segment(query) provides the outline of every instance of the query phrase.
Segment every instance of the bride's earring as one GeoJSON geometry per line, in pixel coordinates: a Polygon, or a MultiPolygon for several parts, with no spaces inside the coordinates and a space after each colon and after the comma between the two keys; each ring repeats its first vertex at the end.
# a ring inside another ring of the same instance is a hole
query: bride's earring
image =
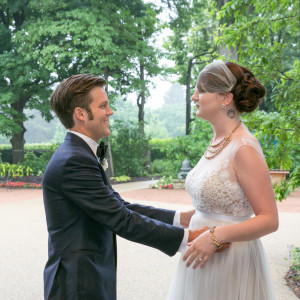
{"type": "Polygon", "coordinates": [[[222,104],[221,105],[221,109],[225,110],[226,109],[226,105],[222,104]]]}

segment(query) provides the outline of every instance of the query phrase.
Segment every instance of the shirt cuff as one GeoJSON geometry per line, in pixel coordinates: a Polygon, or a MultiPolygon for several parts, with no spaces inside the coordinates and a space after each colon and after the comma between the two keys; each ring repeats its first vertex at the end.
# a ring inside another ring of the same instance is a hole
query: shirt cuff
{"type": "Polygon", "coordinates": [[[188,229],[184,229],[184,234],[183,239],[178,250],[178,252],[183,253],[186,251],[186,248],[188,240],[189,235],[189,231],[188,229]]]}
{"type": "Polygon", "coordinates": [[[177,212],[176,210],[173,221],[173,226],[182,227],[180,223],[180,212],[177,212]]]}
{"type": "MultiPolygon", "coordinates": [[[[188,243],[189,231],[186,229],[185,228],[183,239],[178,250],[178,252],[184,253],[186,249],[187,241],[188,243]]],[[[174,218],[173,221],[173,225],[178,227],[182,227],[182,225],[180,223],[180,212],[175,212],[174,218]]]]}

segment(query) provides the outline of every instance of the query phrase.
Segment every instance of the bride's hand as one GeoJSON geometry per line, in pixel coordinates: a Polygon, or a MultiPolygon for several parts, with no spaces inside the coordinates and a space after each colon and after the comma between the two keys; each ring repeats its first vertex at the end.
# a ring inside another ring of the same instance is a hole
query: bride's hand
{"type": "Polygon", "coordinates": [[[221,252],[225,250],[230,247],[230,243],[228,243],[222,244],[222,248],[221,249],[217,249],[216,245],[212,242],[211,237],[209,230],[206,230],[206,231],[193,240],[193,242],[186,244],[190,246],[183,258],[184,261],[188,260],[187,261],[187,267],[188,267],[195,261],[193,268],[196,269],[200,264],[203,269],[211,255],[215,252],[221,252]]]}

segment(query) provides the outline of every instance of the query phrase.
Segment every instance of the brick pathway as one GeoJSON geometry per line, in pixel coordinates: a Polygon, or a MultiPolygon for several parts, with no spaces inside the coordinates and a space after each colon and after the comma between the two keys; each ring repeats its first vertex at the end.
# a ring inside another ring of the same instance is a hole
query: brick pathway
{"type": "MultiPolygon", "coordinates": [[[[143,188],[145,189],[137,189],[120,193],[123,198],[134,200],[148,201],[170,203],[188,205],[192,205],[191,198],[185,190],[176,190],[172,189],[168,190],[149,189],[143,188]]],[[[1,204],[13,201],[17,201],[33,199],[42,197],[42,189],[12,189],[0,188],[0,204],[1,204]]],[[[279,212],[300,212],[300,190],[295,192],[291,193],[291,195],[281,202],[277,202],[279,212]]]]}
{"type": "MultiPolygon", "coordinates": [[[[147,201],[162,202],[178,204],[182,204],[189,205],[193,203],[188,193],[184,190],[175,190],[171,189],[169,190],[147,189],[140,189],[138,190],[130,191],[126,192],[122,192],[121,195],[123,198],[135,200],[142,200],[147,201]]],[[[300,191],[295,192],[291,193],[289,197],[281,202],[277,202],[278,212],[300,212],[300,191]]]]}

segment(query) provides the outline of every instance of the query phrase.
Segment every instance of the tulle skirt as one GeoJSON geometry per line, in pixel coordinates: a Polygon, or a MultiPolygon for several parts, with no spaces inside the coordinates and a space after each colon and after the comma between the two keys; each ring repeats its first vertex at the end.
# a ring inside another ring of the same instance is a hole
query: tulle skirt
{"type": "MultiPolygon", "coordinates": [[[[258,239],[252,241],[232,243],[229,249],[222,252],[213,254],[203,269],[198,268],[195,270],[191,267],[187,268],[181,257],[167,297],[168,300],[261,300],[275,300],[268,263],[260,240],[258,239]]],[[[219,226],[239,223],[247,219],[243,217],[235,217],[202,212],[197,211],[190,221],[190,228],[215,225],[219,226]]]]}

